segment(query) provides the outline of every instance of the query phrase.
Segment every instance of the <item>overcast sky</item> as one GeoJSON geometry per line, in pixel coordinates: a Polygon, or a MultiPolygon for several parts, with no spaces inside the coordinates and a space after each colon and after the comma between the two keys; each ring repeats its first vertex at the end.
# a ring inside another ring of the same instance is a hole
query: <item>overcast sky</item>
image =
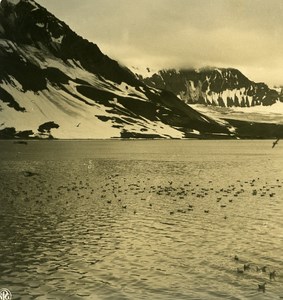
{"type": "Polygon", "coordinates": [[[37,0],[37,2],[68,24],[74,31],[98,45],[104,53],[128,66],[140,66],[158,68],[167,67],[200,67],[205,66],[234,67],[238,68],[253,81],[263,81],[271,85],[283,84],[283,0],[58,0],[37,0]]]}

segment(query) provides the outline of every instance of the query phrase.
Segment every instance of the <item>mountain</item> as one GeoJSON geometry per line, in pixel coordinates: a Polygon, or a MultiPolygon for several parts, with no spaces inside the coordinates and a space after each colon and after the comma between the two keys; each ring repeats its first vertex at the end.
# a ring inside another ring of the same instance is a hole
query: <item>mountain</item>
{"type": "Polygon", "coordinates": [[[150,87],[141,81],[129,70],[102,53],[97,45],[84,39],[71,30],[68,25],[58,19],[44,8],[32,0],[2,0],[0,6],[0,138],[131,138],[143,138],[226,137],[234,137],[234,133],[230,126],[214,120],[196,111],[179,99],[171,92],[150,87]]]}
{"type": "MultiPolygon", "coordinates": [[[[177,91],[181,88],[177,80],[171,89],[166,85],[158,85],[143,77],[137,76],[127,68],[102,53],[98,46],[79,36],[66,25],[33,0],[1,0],[0,5],[0,138],[57,138],[66,139],[121,138],[263,138],[278,137],[283,131],[282,124],[272,124],[258,123],[250,120],[234,119],[226,117],[220,117],[213,112],[202,110],[197,107],[191,107],[177,91]]],[[[256,90],[259,96],[260,84],[251,89],[252,83],[247,79],[241,79],[238,72],[238,81],[247,85],[241,93],[251,97],[250,92],[256,90]]],[[[267,103],[274,103],[273,92],[264,85],[262,90],[265,96],[258,98],[267,103]]],[[[199,81],[195,79],[194,84],[186,82],[197,95],[199,81]]],[[[211,76],[206,90],[208,96],[213,86],[211,76]]],[[[147,68],[146,75],[161,77],[147,68]]],[[[232,76],[227,78],[227,86],[233,86],[232,76]]],[[[178,79],[179,72],[173,71],[170,76],[178,79]]],[[[200,72],[192,71],[196,78],[200,72]]],[[[215,73],[209,71],[210,76],[215,73]]]]}
{"type": "Polygon", "coordinates": [[[235,134],[238,138],[274,138],[279,137],[283,138],[283,102],[282,89],[270,89],[265,83],[256,83],[250,80],[237,69],[229,68],[203,68],[198,70],[190,69],[177,70],[173,69],[155,70],[149,67],[145,68],[129,67],[135,76],[149,86],[168,90],[172,92],[183,101],[199,112],[206,115],[218,122],[222,122],[234,130],[235,134]]]}
{"type": "Polygon", "coordinates": [[[154,73],[147,67],[148,75],[145,71],[142,75],[138,73],[138,70],[133,70],[137,77],[146,84],[153,87],[161,89],[165,89],[172,92],[185,102],[189,104],[201,104],[225,107],[250,107],[260,105],[266,106],[274,104],[279,98],[279,94],[276,90],[270,89],[265,83],[256,83],[250,80],[237,69],[229,68],[204,68],[199,70],[187,69],[175,70],[177,69],[161,70],[154,73]]]}

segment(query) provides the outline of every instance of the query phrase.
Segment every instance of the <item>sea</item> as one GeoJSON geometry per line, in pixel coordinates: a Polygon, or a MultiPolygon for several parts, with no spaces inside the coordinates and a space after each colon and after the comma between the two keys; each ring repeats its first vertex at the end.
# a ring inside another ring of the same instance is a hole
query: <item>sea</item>
{"type": "Polygon", "coordinates": [[[0,140],[0,297],[8,290],[13,299],[91,299],[104,300],[149,299],[153,300],[190,299],[283,299],[283,141],[272,148],[272,140],[108,140],[80,141],[45,140],[22,143],[0,140]]]}

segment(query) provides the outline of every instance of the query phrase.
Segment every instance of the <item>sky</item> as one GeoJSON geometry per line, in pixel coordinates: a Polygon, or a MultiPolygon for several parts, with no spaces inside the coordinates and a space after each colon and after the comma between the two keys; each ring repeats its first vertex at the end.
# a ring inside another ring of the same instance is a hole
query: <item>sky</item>
{"type": "Polygon", "coordinates": [[[271,86],[278,85],[283,85],[283,0],[277,0],[118,0],[37,0],[37,2],[46,8],[60,19],[65,22],[78,34],[97,44],[103,53],[127,66],[148,67],[155,69],[166,68],[197,68],[209,66],[214,67],[236,67],[250,79],[257,82],[263,81],[271,86]]]}

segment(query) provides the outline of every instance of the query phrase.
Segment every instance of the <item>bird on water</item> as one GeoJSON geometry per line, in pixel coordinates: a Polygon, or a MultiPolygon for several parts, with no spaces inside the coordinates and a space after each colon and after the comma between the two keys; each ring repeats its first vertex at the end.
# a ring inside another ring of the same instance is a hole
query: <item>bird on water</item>
{"type": "Polygon", "coordinates": [[[267,266],[259,267],[257,265],[256,270],[259,272],[266,272],[268,267],[267,266]]]}
{"type": "Polygon", "coordinates": [[[269,273],[270,281],[273,279],[274,281],[276,276],[276,271],[273,271],[269,273]]]}
{"type": "Polygon", "coordinates": [[[264,292],[265,292],[265,288],[266,282],[264,282],[259,284],[258,285],[258,290],[264,292]]]}

